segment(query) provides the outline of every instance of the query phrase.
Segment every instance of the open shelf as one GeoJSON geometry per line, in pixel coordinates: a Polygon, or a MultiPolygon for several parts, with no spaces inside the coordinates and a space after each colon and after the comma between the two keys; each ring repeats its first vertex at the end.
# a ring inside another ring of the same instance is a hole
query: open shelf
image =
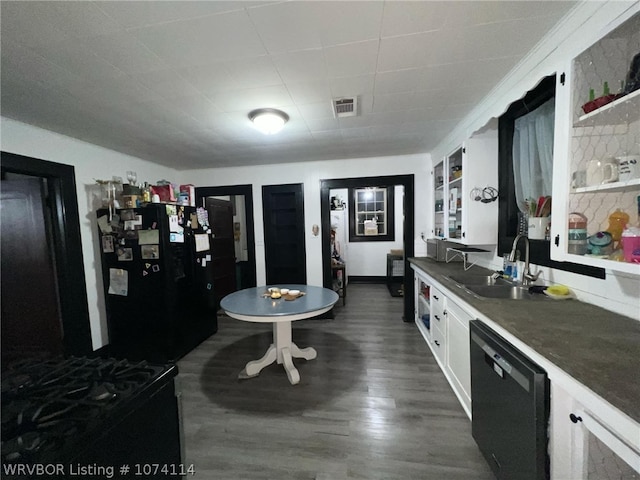
{"type": "Polygon", "coordinates": [[[638,179],[634,179],[622,182],[615,182],[606,184],[584,187],[580,187],[573,190],[572,193],[590,193],[606,191],[611,192],[621,191],[625,190],[630,187],[636,186],[640,186],[640,178],[636,178],[638,179]]]}
{"type": "Polygon", "coordinates": [[[598,109],[581,116],[578,119],[574,124],[574,127],[590,126],[597,125],[613,125],[617,124],[620,118],[638,118],[640,110],[640,89],[639,89],[615,100],[598,109]]]}

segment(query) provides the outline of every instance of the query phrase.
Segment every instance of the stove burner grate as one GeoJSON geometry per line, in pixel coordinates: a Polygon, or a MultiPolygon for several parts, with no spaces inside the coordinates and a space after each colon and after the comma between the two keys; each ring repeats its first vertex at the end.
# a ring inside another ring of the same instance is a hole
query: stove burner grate
{"type": "Polygon", "coordinates": [[[67,359],[53,359],[24,362],[10,367],[2,376],[2,417],[1,424],[2,446],[2,458],[4,462],[31,461],[44,451],[57,451],[70,442],[76,441],[82,433],[98,427],[105,421],[116,406],[142,389],[160,375],[168,367],[151,365],[145,362],[131,363],[125,360],[71,357],[67,359]]]}

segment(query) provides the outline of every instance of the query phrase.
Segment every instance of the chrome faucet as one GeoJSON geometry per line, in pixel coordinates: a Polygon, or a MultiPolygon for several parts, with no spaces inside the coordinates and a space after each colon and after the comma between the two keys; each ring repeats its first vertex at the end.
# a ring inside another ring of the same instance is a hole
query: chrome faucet
{"type": "Polygon", "coordinates": [[[524,237],[525,243],[525,263],[523,275],[522,280],[522,285],[529,285],[536,281],[541,273],[540,271],[534,275],[530,272],[529,250],[530,246],[528,237],[522,234],[518,234],[514,240],[511,251],[509,257],[509,261],[514,262],[516,261],[516,253],[517,245],[520,239],[524,237]]]}

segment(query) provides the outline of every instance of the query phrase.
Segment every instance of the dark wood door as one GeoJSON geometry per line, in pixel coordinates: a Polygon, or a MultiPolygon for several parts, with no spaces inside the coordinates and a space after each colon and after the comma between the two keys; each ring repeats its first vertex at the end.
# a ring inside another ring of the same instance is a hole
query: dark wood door
{"type": "Polygon", "coordinates": [[[228,294],[236,291],[236,260],[235,256],[233,216],[233,206],[230,201],[207,197],[206,200],[206,208],[208,212],[210,228],[212,232],[211,239],[211,248],[212,256],[211,260],[213,267],[213,286],[218,306],[221,299],[228,294]]]}
{"type": "Polygon", "coordinates": [[[1,341],[3,366],[12,360],[32,355],[63,354],[63,336],[58,301],[57,283],[52,252],[48,240],[49,217],[43,193],[45,180],[40,178],[2,179],[0,200],[1,250],[1,312],[2,318],[1,341]]]}
{"type": "Polygon", "coordinates": [[[303,184],[290,184],[284,185],[263,186],[263,213],[265,240],[266,284],[292,283],[307,284],[306,267],[306,253],[304,229],[304,211],[303,184]]]}

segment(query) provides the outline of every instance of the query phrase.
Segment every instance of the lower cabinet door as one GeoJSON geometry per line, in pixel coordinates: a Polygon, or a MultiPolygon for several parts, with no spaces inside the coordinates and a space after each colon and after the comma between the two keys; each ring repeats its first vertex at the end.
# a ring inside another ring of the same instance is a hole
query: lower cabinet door
{"type": "Polygon", "coordinates": [[[446,369],[452,383],[453,387],[461,401],[468,411],[470,411],[471,405],[471,385],[470,362],[469,325],[470,316],[465,312],[456,307],[454,304],[447,304],[447,336],[446,369]]]}

